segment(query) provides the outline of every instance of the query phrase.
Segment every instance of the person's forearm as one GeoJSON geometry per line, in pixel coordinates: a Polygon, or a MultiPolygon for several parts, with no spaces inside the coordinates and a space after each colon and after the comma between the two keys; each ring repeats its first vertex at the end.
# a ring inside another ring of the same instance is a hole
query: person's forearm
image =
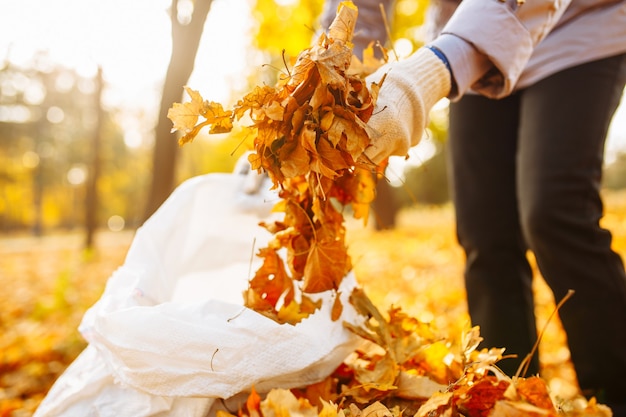
{"type": "Polygon", "coordinates": [[[497,0],[463,0],[444,28],[441,36],[452,35],[466,42],[471,49],[460,47],[458,42],[449,42],[449,40],[435,40],[433,44],[438,46],[448,58],[454,71],[470,70],[459,83],[459,91],[463,91],[468,80],[479,80],[470,86],[482,94],[492,97],[501,97],[510,94],[527,63],[535,47],[554,27],[572,0],[543,0],[529,1],[517,6],[514,0],[501,1],[497,0]],[[457,69],[464,65],[460,62],[468,60],[473,61],[471,68],[457,69]],[[490,62],[490,70],[485,72],[484,63],[485,58],[490,62]],[[481,78],[487,72],[487,77],[481,78]],[[465,54],[462,58],[459,54],[465,54]]]}

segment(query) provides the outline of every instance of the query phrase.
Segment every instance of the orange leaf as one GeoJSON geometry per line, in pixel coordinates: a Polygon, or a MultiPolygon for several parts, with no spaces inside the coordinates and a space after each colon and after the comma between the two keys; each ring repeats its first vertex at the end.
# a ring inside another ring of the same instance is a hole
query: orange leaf
{"type": "Polygon", "coordinates": [[[345,251],[345,245],[340,241],[314,241],[311,246],[304,272],[304,278],[303,291],[311,293],[316,293],[336,289],[347,272],[348,263],[345,251]]]}
{"type": "Polygon", "coordinates": [[[494,377],[487,376],[481,379],[469,388],[465,394],[457,403],[459,410],[472,417],[487,417],[490,413],[497,401],[504,398],[504,393],[509,384],[507,381],[499,381],[494,377]]]}
{"type": "MultiPolygon", "coordinates": [[[[284,294],[292,290],[293,286],[292,282],[285,269],[282,258],[273,250],[265,248],[260,250],[259,256],[264,258],[263,264],[256,272],[255,276],[250,280],[249,287],[245,296],[245,305],[257,311],[267,313],[273,312],[279,300],[284,294]]],[[[288,298],[285,302],[290,302],[288,298]]]]}
{"type": "Polygon", "coordinates": [[[515,384],[518,395],[527,402],[541,408],[548,410],[554,410],[554,405],[549,394],[548,389],[544,380],[536,376],[528,378],[515,380],[515,384]]]}
{"type": "Polygon", "coordinates": [[[256,391],[253,386],[249,395],[246,401],[246,407],[250,416],[254,416],[254,415],[258,416],[262,413],[260,407],[261,399],[256,391]]]}
{"type": "Polygon", "coordinates": [[[279,151],[279,160],[282,161],[280,165],[280,170],[285,178],[291,178],[307,174],[309,170],[310,157],[306,150],[299,141],[293,140],[285,143],[279,151]]]}
{"type": "Polygon", "coordinates": [[[332,309],[331,313],[331,317],[332,321],[336,321],[340,318],[343,311],[343,305],[341,301],[340,296],[341,292],[337,292],[335,295],[335,300],[334,300],[332,309]]]}

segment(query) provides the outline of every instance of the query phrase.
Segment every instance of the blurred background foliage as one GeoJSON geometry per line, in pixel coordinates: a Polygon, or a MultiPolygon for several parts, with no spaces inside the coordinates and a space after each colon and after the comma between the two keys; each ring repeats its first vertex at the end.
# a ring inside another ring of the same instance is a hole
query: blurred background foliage
{"type": "MultiPolygon", "coordinates": [[[[73,70],[58,65],[43,52],[33,57],[28,66],[16,66],[0,56],[0,233],[28,233],[39,234],[62,230],[80,230],[86,225],[88,185],[95,172],[94,161],[100,161],[95,188],[99,196],[96,211],[96,227],[118,230],[138,227],[141,223],[148,185],[153,172],[160,168],[151,166],[152,141],[133,142],[132,132],[124,132],[119,121],[128,116],[125,109],[101,108],[97,95],[99,78],[87,78],[73,70]],[[97,135],[100,145],[94,150],[93,139],[97,135]]],[[[251,2],[253,29],[250,54],[251,62],[263,62],[249,69],[245,83],[232,96],[238,97],[256,85],[274,83],[279,71],[283,71],[302,49],[306,48],[320,29],[318,19],[323,7],[323,0],[257,0],[251,2]]],[[[396,187],[390,188],[388,202],[396,205],[391,216],[400,208],[418,203],[441,204],[448,201],[445,161],[446,107],[442,105],[432,122],[425,143],[427,151],[409,167],[399,164],[388,173],[389,179],[396,187]]],[[[227,172],[232,170],[236,157],[245,151],[251,139],[236,130],[229,135],[203,136],[191,145],[181,148],[176,171],[176,185],[190,177],[211,172],[227,172]]],[[[404,50],[418,47],[422,41],[422,27],[427,0],[397,0],[394,14],[389,20],[393,44],[387,45],[388,50],[401,44],[404,50]]],[[[626,155],[621,155],[606,169],[606,187],[621,188],[626,187],[626,155]]],[[[154,123],[155,115],[137,114],[144,124],[154,123]]]]}

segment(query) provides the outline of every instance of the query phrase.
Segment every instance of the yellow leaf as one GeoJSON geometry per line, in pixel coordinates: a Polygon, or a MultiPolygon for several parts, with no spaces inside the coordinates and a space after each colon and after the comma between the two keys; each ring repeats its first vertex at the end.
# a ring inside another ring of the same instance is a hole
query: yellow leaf
{"type": "Polygon", "coordinates": [[[168,110],[168,117],[173,123],[173,127],[172,132],[179,130],[183,135],[179,142],[182,144],[192,141],[203,127],[209,125],[211,126],[209,133],[213,134],[218,133],[226,133],[231,131],[233,127],[232,120],[232,111],[225,111],[220,103],[204,101],[198,91],[193,90],[189,87],[185,87],[185,91],[189,94],[191,101],[182,103],[174,103],[172,107],[168,110]],[[198,123],[199,116],[201,116],[206,120],[198,123]]]}
{"type": "Polygon", "coordinates": [[[184,88],[191,98],[191,102],[179,103],[174,103],[172,108],[168,109],[168,117],[173,123],[173,131],[177,130],[185,134],[189,133],[195,126],[198,120],[198,117],[202,115],[204,106],[204,101],[198,92],[186,86],[184,88]]]}
{"type": "Polygon", "coordinates": [[[223,410],[217,410],[216,413],[216,417],[236,417],[236,416],[230,413],[223,410]]]}
{"type": "Polygon", "coordinates": [[[344,415],[343,411],[341,410],[338,411],[338,407],[330,402],[324,401],[322,398],[321,402],[322,404],[322,408],[320,412],[318,417],[343,417],[344,415]]]}
{"type": "Polygon", "coordinates": [[[280,323],[288,323],[294,325],[306,318],[321,306],[321,299],[314,303],[309,297],[305,297],[300,303],[293,299],[292,299],[290,303],[281,307],[278,312],[277,316],[280,323]]]}
{"type": "Polygon", "coordinates": [[[398,388],[395,394],[396,395],[401,398],[414,400],[419,399],[426,399],[438,392],[443,392],[447,389],[447,385],[439,384],[426,376],[410,374],[401,370],[399,377],[398,388]]]}
{"type": "Polygon", "coordinates": [[[283,417],[288,416],[311,417],[318,417],[317,408],[313,406],[305,399],[298,399],[291,391],[284,389],[275,389],[270,391],[265,399],[260,404],[263,417],[283,417]]]}
{"type": "Polygon", "coordinates": [[[206,119],[206,123],[211,124],[210,132],[211,134],[224,133],[230,132],[233,128],[232,119],[232,110],[225,111],[220,103],[210,102],[205,104],[202,110],[202,114],[206,119]]]}

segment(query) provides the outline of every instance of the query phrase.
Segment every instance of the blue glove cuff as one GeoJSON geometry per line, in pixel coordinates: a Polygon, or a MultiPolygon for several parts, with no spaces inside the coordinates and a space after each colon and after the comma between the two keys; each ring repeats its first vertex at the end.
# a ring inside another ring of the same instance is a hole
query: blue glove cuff
{"type": "Polygon", "coordinates": [[[435,47],[430,45],[426,45],[425,47],[433,52],[445,65],[448,71],[452,74],[452,71],[451,67],[447,58],[441,50],[435,47]]]}

